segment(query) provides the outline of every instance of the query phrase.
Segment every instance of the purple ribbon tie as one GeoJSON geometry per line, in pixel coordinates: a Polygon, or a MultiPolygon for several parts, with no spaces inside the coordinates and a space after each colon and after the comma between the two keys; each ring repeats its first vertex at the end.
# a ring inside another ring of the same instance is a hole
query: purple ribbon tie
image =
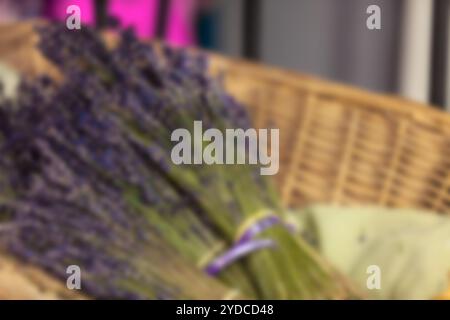
{"type": "MultiPolygon", "coordinates": [[[[214,276],[221,272],[225,268],[232,263],[240,258],[245,256],[252,252],[262,249],[276,247],[275,241],[268,239],[259,239],[253,240],[254,237],[269,228],[282,222],[279,216],[273,215],[268,215],[258,221],[245,230],[245,231],[237,240],[233,246],[206,266],[205,271],[208,275],[214,276]]],[[[291,231],[292,231],[292,225],[285,224],[281,224],[291,231]]]]}
{"type": "Polygon", "coordinates": [[[218,257],[205,268],[206,273],[212,276],[216,275],[222,270],[229,265],[238,259],[252,252],[260,249],[273,247],[275,246],[275,242],[269,239],[257,239],[238,244],[235,245],[225,252],[225,253],[218,257]]]}

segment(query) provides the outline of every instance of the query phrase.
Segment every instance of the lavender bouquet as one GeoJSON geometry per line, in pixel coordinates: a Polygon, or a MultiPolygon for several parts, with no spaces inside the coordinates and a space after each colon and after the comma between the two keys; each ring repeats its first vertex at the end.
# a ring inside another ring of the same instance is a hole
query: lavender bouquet
{"type": "MultiPolygon", "coordinates": [[[[61,278],[66,264],[79,264],[86,272],[86,293],[94,297],[135,298],[222,298],[233,292],[251,298],[293,299],[310,298],[343,298],[355,296],[352,287],[283,222],[283,210],[269,180],[259,174],[259,165],[175,165],[171,157],[173,131],[181,127],[192,133],[195,121],[201,121],[203,126],[223,131],[229,128],[249,128],[251,124],[244,108],[224,91],[219,81],[210,77],[207,72],[207,62],[204,57],[163,46],[159,49],[139,42],[128,32],[122,35],[120,43],[110,50],[97,34],[87,28],[74,32],[57,25],[48,25],[40,29],[42,51],[60,70],[64,79],[61,84],[45,78],[23,87],[18,101],[6,103],[1,107],[2,188],[1,192],[2,222],[10,228],[2,228],[2,242],[6,248],[20,257],[43,267],[61,278]]],[[[236,148],[235,154],[247,151],[236,148]]]]}

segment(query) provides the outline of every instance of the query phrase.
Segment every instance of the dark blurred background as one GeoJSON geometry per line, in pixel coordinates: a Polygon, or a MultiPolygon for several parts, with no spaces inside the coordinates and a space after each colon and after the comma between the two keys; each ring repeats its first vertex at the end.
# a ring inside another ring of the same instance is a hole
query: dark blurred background
{"type": "Polygon", "coordinates": [[[349,84],[380,92],[397,94],[420,102],[431,103],[450,110],[450,23],[450,0],[96,0],[0,0],[0,24],[38,16],[50,19],[63,20],[67,18],[66,7],[72,4],[80,5],[82,22],[102,28],[113,25],[132,26],[141,38],[159,38],[178,46],[197,46],[220,52],[230,56],[243,57],[349,84]],[[369,30],[365,23],[370,14],[365,11],[370,5],[378,5],[381,10],[381,30],[369,30]]]}

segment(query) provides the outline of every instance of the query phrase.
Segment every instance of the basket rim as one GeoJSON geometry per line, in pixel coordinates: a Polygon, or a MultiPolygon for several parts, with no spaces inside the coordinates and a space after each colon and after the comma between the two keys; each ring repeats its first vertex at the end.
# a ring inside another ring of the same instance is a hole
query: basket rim
{"type": "Polygon", "coordinates": [[[281,83],[286,86],[304,91],[314,95],[325,96],[331,96],[348,103],[353,107],[358,108],[367,108],[376,109],[388,112],[393,112],[402,114],[417,122],[435,126],[445,132],[450,134],[450,113],[439,109],[439,106],[414,101],[394,94],[380,93],[348,84],[344,84],[312,75],[260,63],[239,58],[231,58],[212,52],[206,52],[211,59],[211,65],[214,72],[221,72],[225,73],[233,72],[241,74],[247,74],[248,76],[264,82],[281,83]]]}

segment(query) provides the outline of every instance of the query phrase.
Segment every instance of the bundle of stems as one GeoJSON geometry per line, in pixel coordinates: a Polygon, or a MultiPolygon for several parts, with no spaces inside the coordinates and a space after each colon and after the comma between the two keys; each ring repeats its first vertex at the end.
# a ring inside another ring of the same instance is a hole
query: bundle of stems
{"type": "MultiPolygon", "coordinates": [[[[4,245],[21,257],[46,268],[60,277],[66,277],[65,268],[72,263],[78,265],[89,275],[86,293],[96,297],[124,298],[128,297],[151,298],[160,297],[177,298],[190,297],[186,295],[171,295],[156,291],[148,281],[135,281],[134,288],[128,288],[134,295],[123,295],[122,291],[116,293],[97,278],[97,273],[104,279],[115,274],[120,280],[133,281],[133,277],[127,278],[132,272],[136,276],[151,275],[153,265],[165,276],[176,279],[169,271],[185,262],[202,277],[208,278],[204,288],[212,281],[195,264],[207,250],[219,244],[221,240],[189,209],[189,201],[180,195],[132,149],[104,110],[84,95],[84,81],[73,81],[57,87],[46,78],[30,87],[24,87],[19,100],[12,105],[3,104],[2,144],[4,181],[2,191],[3,212],[11,212],[7,224],[14,228],[6,228],[4,245]],[[98,264],[103,260],[109,264],[95,269],[91,264],[98,264]],[[134,258],[141,267],[137,272],[133,266],[134,258]],[[158,292],[154,297],[149,290],[158,292]],[[128,267],[126,259],[131,259],[128,267]],[[102,252],[101,247],[109,249],[102,252]]],[[[240,284],[234,289],[255,296],[247,277],[237,263],[219,276],[221,280],[240,284]]],[[[191,278],[186,282],[190,287],[188,292],[192,291],[190,298],[221,298],[228,294],[210,292],[196,289],[199,279],[191,278]]],[[[181,269],[175,272],[184,274],[181,269]]]]}
{"type": "MultiPolygon", "coordinates": [[[[264,218],[278,217],[283,220],[283,210],[270,182],[260,175],[259,165],[175,165],[171,158],[173,131],[182,127],[192,133],[194,121],[201,121],[205,129],[214,128],[223,132],[229,128],[249,129],[251,125],[244,108],[225,92],[219,80],[208,77],[206,57],[163,46],[161,51],[141,43],[128,32],[123,35],[118,46],[110,51],[97,34],[86,28],[73,33],[58,25],[47,25],[40,30],[42,52],[59,67],[65,79],[63,84],[54,84],[46,78],[26,91],[29,96],[22,97],[18,107],[9,109],[6,119],[16,119],[7,125],[13,128],[5,131],[5,152],[11,159],[5,174],[11,201],[7,202],[17,225],[36,225],[43,215],[54,216],[66,210],[80,228],[71,230],[62,250],[58,250],[58,243],[46,240],[37,247],[23,237],[8,237],[10,248],[23,257],[35,257],[33,262],[45,265],[40,250],[57,260],[59,266],[85,246],[96,248],[95,255],[86,254],[84,263],[98,263],[102,257],[124,258],[139,239],[148,233],[153,237],[136,246],[139,250],[130,266],[143,272],[153,264],[158,265],[161,251],[173,252],[176,257],[170,270],[177,266],[177,259],[185,259],[187,268],[196,264],[199,272],[220,253],[217,248],[227,252],[245,232],[264,218]],[[92,222],[118,231],[105,240],[106,230],[96,230],[88,236],[81,231],[83,219],[92,216],[84,209],[95,212],[92,222]],[[118,241],[117,247],[100,252],[109,241],[118,241]],[[24,141],[25,146],[17,150],[17,141],[24,141]],[[122,246],[127,238],[131,245],[122,246]],[[36,190],[42,193],[35,199],[36,190]],[[20,137],[6,132],[20,133],[20,137]]],[[[344,298],[357,296],[352,286],[299,237],[279,222],[255,236],[260,239],[269,239],[275,246],[252,252],[215,273],[216,277],[231,288],[237,288],[248,297],[280,299],[344,298]]],[[[34,235],[56,233],[53,228],[65,230],[72,224],[64,220],[60,223],[44,224],[34,235]]],[[[146,297],[145,290],[136,281],[132,284],[146,297]]],[[[244,149],[234,149],[235,155],[249,152],[244,149]]],[[[18,234],[23,235],[25,228],[20,226],[18,234]]],[[[95,281],[96,270],[92,267],[92,276],[95,281]]],[[[162,264],[172,264],[170,258],[162,264]]],[[[104,293],[111,289],[105,284],[104,293]]]]}
{"type": "Polygon", "coordinates": [[[75,265],[81,268],[81,283],[83,292],[93,297],[112,299],[222,299],[235,293],[216,280],[206,276],[193,264],[170,246],[157,227],[144,217],[127,206],[119,189],[100,178],[93,183],[89,179],[97,179],[96,172],[86,167],[79,167],[80,171],[73,171],[50,142],[42,138],[30,139],[23,130],[19,135],[9,130],[22,128],[14,126],[3,126],[6,122],[2,116],[2,132],[8,131],[6,135],[2,135],[2,150],[4,154],[0,166],[0,243],[8,251],[29,262],[38,265],[64,281],[68,276],[66,272],[69,266],[75,265]]]}

